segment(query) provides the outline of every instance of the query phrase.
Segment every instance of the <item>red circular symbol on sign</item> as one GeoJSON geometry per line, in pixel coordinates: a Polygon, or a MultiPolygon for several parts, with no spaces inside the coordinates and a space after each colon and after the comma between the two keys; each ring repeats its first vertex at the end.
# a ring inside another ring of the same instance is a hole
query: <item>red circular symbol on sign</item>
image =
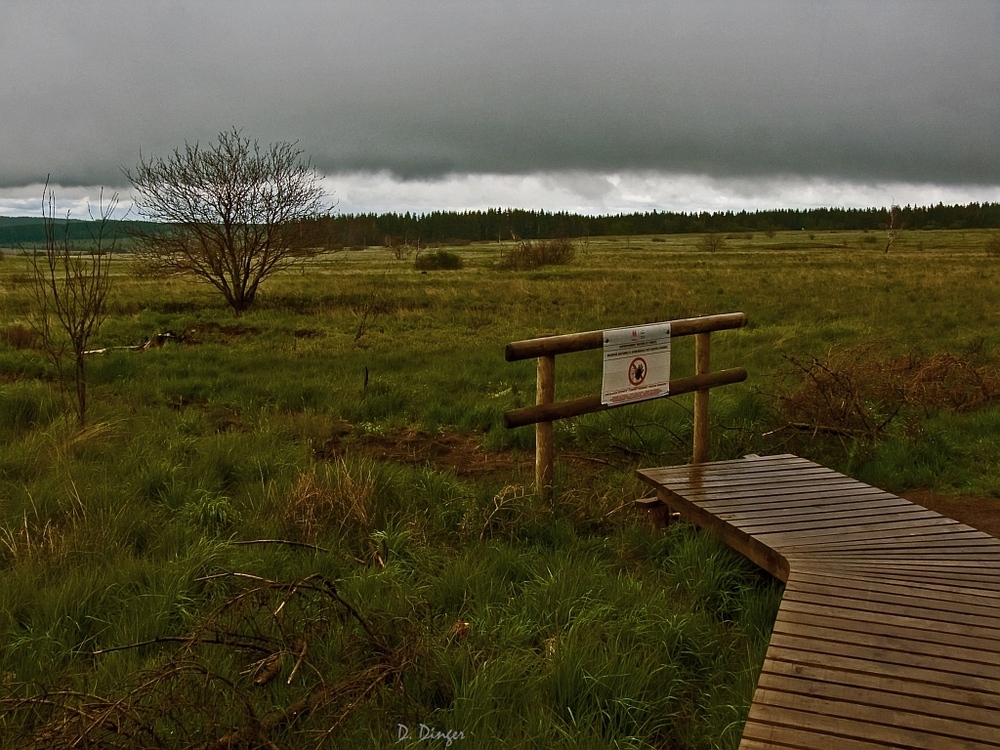
{"type": "Polygon", "coordinates": [[[638,386],[643,382],[647,374],[647,362],[640,357],[633,360],[629,367],[628,378],[632,386],[638,386]]]}

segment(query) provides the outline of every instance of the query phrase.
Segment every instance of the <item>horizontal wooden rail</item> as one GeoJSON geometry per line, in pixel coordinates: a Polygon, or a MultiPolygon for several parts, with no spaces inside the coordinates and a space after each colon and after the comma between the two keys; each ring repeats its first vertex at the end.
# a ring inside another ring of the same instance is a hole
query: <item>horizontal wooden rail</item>
{"type": "MultiPolygon", "coordinates": [[[[604,331],[592,331],[588,332],[550,336],[509,343],[505,349],[505,359],[510,362],[533,358],[602,348],[604,343],[604,331]]],[[[670,334],[672,338],[716,331],[734,329],[746,326],[748,319],[744,312],[709,315],[670,321],[670,334]]]]}
{"type": "MultiPolygon", "coordinates": [[[[605,344],[605,330],[549,336],[509,343],[505,349],[505,360],[512,361],[537,358],[536,404],[504,412],[503,421],[507,429],[535,424],[536,486],[542,497],[552,499],[552,488],[554,448],[552,427],[555,420],[603,411],[636,402],[604,404],[600,394],[555,403],[555,355],[603,348],[605,344]]],[[[745,381],[748,373],[742,368],[733,368],[716,372],[710,372],[710,334],[715,331],[740,328],[748,324],[746,313],[734,312],[667,321],[670,327],[670,338],[695,335],[695,375],[671,380],[668,385],[669,396],[695,392],[693,448],[692,461],[696,463],[707,461],[709,453],[708,418],[709,388],[745,381]]]]}
{"type": "MultiPolygon", "coordinates": [[[[592,395],[566,401],[542,404],[515,409],[505,412],[503,416],[504,425],[507,429],[603,411],[632,404],[607,405],[602,403],[600,395],[592,395]]],[[[669,381],[669,395],[673,396],[718,386],[742,382],[747,379],[747,371],[743,368],[732,368],[706,374],[690,376],[669,381]]]]}

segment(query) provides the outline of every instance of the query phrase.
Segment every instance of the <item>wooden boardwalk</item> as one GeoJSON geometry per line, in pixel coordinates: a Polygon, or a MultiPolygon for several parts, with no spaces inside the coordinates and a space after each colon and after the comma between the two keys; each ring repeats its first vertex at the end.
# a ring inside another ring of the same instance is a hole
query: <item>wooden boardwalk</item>
{"type": "Polygon", "coordinates": [[[673,511],[718,534],[726,543],[787,583],[742,740],[740,749],[789,748],[828,750],[1000,748],[1000,540],[898,497],[790,454],[647,470],[638,473],[673,511]]]}

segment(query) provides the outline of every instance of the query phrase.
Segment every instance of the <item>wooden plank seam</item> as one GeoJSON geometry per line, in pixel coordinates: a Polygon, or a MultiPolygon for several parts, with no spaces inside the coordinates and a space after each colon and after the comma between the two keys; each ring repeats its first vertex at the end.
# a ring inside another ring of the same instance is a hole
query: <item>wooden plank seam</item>
{"type": "Polygon", "coordinates": [[[912,748],[947,750],[954,748],[1000,748],[1000,540],[898,497],[798,457],[787,454],[642,470],[638,474],[673,512],[716,534],[728,545],[785,582],[785,589],[740,746],[741,750],[778,747],[802,750],[912,748]]]}

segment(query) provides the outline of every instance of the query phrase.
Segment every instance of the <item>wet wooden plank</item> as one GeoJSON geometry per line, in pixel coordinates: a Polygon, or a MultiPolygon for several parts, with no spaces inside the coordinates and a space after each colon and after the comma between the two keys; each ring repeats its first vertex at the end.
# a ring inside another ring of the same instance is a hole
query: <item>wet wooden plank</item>
{"type": "MultiPolygon", "coordinates": [[[[873,584],[884,583],[891,585],[903,585],[908,589],[921,594],[931,595],[937,593],[947,597],[953,595],[957,597],[962,596],[983,600],[990,599],[1000,600],[1000,580],[995,590],[989,587],[979,586],[957,579],[951,580],[945,583],[917,581],[912,580],[900,581],[894,576],[880,570],[877,576],[868,571],[860,571],[854,570],[850,574],[855,580],[866,581],[873,584]]],[[[828,568],[815,569],[804,563],[798,571],[798,575],[824,575],[828,574],[828,568]]],[[[842,572],[845,568],[842,564],[838,566],[838,573],[842,572]]]]}
{"type": "Polygon", "coordinates": [[[780,610],[824,617],[833,620],[852,620],[863,619],[881,624],[886,627],[896,627],[937,632],[941,643],[947,643],[950,635],[975,637],[996,643],[996,647],[1000,647],[1000,630],[995,616],[955,611],[951,617],[942,617],[939,610],[926,609],[914,604],[904,607],[900,606],[880,605],[877,599],[866,601],[851,599],[837,599],[813,595],[800,591],[795,586],[790,592],[787,586],[780,610]]]}
{"type": "Polygon", "coordinates": [[[738,490],[723,489],[715,491],[676,490],[680,493],[707,506],[714,502],[720,505],[732,505],[738,507],[755,507],[771,502],[779,502],[789,500],[807,500],[811,503],[820,503],[825,499],[846,499],[876,495],[887,498],[897,497],[877,488],[853,486],[846,482],[840,485],[830,482],[819,486],[807,485],[800,486],[792,485],[781,486],[773,485],[766,485],[738,490]]]}
{"type": "MultiPolygon", "coordinates": [[[[795,728],[828,733],[832,736],[885,743],[889,746],[935,750],[952,747],[974,747],[991,748],[1000,747],[1000,739],[994,729],[975,726],[970,727],[956,721],[939,717],[922,717],[911,712],[822,700],[800,695],[789,696],[764,689],[759,703],[756,698],[750,719],[756,723],[792,723],[795,728]]],[[[839,741],[825,746],[832,749],[840,747],[839,741]]]]}
{"type": "Polygon", "coordinates": [[[867,513],[876,515],[895,512],[913,507],[906,500],[889,495],[845,497],[839,496],[821,498],[822,502],[814,502],[815,498],[811,496],[797,497],[790,499],[774,499],[768,502],[734,505],[730,504],[702,502],[700,505],[730,522],[742,526],[744,521],[790,520],[813,517],[854,517],[861,508],[867,513]]]}
{"type": "Polygon", "coordinates": [[[762,670],[760,680],[765,681],[773,677],[796,679],[800,681],[801,689],[811,689],[822,690],[824,685],[836,685],[849,690],[870,690],[897,696],[903,701],[918,701],[925,700],[939,705],[935,712],[944,712],[951,717],[969,711],[980,717],[984,716],[1000,721],[1000,705],[996,696],[976,690],[966,690],[952,686],[943,697],[940,687],[918,680],[907,680],[892,676],[866,675],[866,687],[858,686],[857,671],[829,665],[821,665],[789,662],[777,658],[766,662],[762,670]]]}
{"type": "Polygon", "coordinates": [[[886,531],[866,540],[848,539],[841,541],[829,536],[816,538],[808,544],[799,544],[782,550],[787,553],[798,551],[822,552],[826,559],[834,560],[841,556],[848,559],[857,558],[858,553],[875,552],[882,556],[899,554],[934,555],[958,554],[963,555],[980,555],[993,560],[1000,546],[974,532],[943,527],[936,527],[898,537],[886,531]]]}
{"type": "Polygon", "coordinates": [[[987,748],[1000,747],[1000,540],[885,492],[794,456],[784,455],[642,471],[640,475],[672,509],[713,533],[787,584],[740,748],[762,748],[987,748]]]}
{"type": "Polygon", "coordinates": [[[852,529],[856,529],[876,531],[882,528],[927,528],[935,526],[945,526],[954,527],[958,522],[924,510],[908,509],[883,515],[859,514],[811,517],[790,520],[786,522],[770,519],[746,520],[738,524],[740,529],[755,536],[769,535],[794,537],[798,535],[813,536],[817,534],[842,532],[852,529]]]}
{"type": "Polygon", "coordinates": [[[861,598],[867,590],[870,599],[876,599],[883,604],[911,604],[918,603],[921,607],[931,609],[937,608],[945,612],[968,611],[994,617],[1000,617],[1000,603],[994,599],[984,599],[981,594],[964,593],[947,587],[917,587],[883,579],[846,578],[842,575],[795,571],[795,588],[800,591],[813,592],[844,598],[861,598]]]}

